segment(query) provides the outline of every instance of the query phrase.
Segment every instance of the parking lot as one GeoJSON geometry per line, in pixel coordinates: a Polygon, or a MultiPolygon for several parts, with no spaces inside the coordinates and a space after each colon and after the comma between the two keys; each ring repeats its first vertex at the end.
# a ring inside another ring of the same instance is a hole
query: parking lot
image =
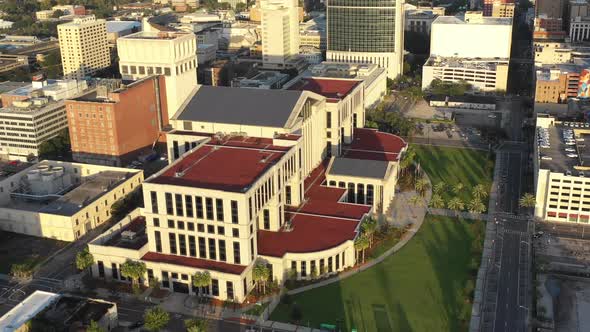
{"type": "Polygon", "coordinates": [[[455,140],[464,141],[477,144],[485,144],[487,140],[482,136],[482,132],[480,130],[470,127],[460,127],[452,123],[442,122],[429,123],[425,122],[420,122],[416,124],[416,130],[414,137],[426,138],[434,141],[442,139],[447,140],[455,140]]]}

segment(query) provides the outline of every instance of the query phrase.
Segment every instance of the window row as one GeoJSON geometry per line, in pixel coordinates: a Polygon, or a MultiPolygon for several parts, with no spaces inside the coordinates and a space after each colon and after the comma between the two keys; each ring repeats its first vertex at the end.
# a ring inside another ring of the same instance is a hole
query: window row
{"type": "MultiPolygon", "coordinates": [[[[172,233],[168,233],[169,254],[191,257],[205,259],[215,260],[223,262],[227,262],[227,252],[226,241],[222,239],[204,238],[206,237],[172,233]]],[[[231,248],[233,251],[233,264],[241,264],[240,243],[236,241],[231,243],[231,248]]],[[[156,252],[163,253],[162,238],[160,231],[155,231],[154,234],[156,252]]]]}
{"type": "Polygon", "coordinates": [[[336,271],[340,270],[340,268],[345,266],[346,262],[345,257],[345,251],[332,257],[324,258],[318,260],[304,261],[291,261],[291,271],[297,271],[301,277],[313,276],[319,276],[336,271]]]}
{"type": "MultiPolygon", "coordinates": [[[[215,199],[208,197],[197,196],[177,194],[165,193],[165,206],[167,215],[192,218],[213,220],[225,222],[224,203],[223,199],[215,199]]],[[[238,224],[239,218],[238,202],[234,200],[230,200],[230,215],[232,224],[238,224]]],[[[158,193],[154,191],[150,191],[150,199],[152,212],[158,214],[160,211],[158,201],[158,193]]]]}

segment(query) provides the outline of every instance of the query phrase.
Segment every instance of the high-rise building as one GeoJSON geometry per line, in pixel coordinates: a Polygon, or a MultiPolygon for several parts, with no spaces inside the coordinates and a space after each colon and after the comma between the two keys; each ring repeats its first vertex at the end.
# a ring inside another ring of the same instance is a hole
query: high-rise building
{"type": "Polygon", "coordinates": [[[157,30],[150,28],[151,24],[145,21],[143,31],[117,39],[117,48],[120,61],[119,63],[121,75],[124,80],[136,80],[151,75],[165,75],[168,116],[172,117],[188,97],[190,93],[197,85],[197,77],[196,40],[195,35],[191,32],[157,30]]]}
{"type": "Polygon", "coordinates": [[[299,52],[299,41],[298,0],[261,0],[262,32],[263,63],[266,68],[284,68],[298,56],[299,52]]]}
{"type": "MultiPolygon", "coordinates": [[[[500,5],[510,4],[514,4],[515,0],[484,0],[483,3],[483,15],[486,16],[493,16],[494,9],[494,5],[501,7],[500,5]]],[[[495,16],[498,17],[500,16],[495,16]]]]}
{"type": "Polygon", "coordinates": [[[535,16],[545,16],[549,18],[563,18],[567,4],[568,0],[536,0],[535,5],[535,16]]]}
{"type": "Polygon", "coordinates": [[[401,74],[403,69],[404,29],[404,12],[402,0],[387,0],[375,2],[369,2],[354,0],[327,0],[327,60],[338,62],[373,63],[387,69],[389,78],[394,78],[401,74]]]}
{"type": "Polygon", "coordinates": [[[513,3],[503,3],[499,1],[497,1],[493,3],[491,16],[493,17],[508,18],[513,18],[514,16],[515,8],[515,4],[513,3]]]}
{"type": "Polygon", "coordinates": [[[149,155],[160,137],[161,130],[168,122],[168,117],[166,109],[166,91],[163,76],[151,76],[123,86],[120,80],[107,80],[100,82],[96,89],[80,95],[66,101],[66,107],[73,159],[79,162],[117,166],[122,166],[141,155],[149,155]]]}
{"type": "Polygon", "coordinates": [[[95,18],[93,14],[89,16],[77,17],[71,22],[58,25],[58,33],[64,77],[78,79],[91,75],[97,71],[109,66],[111,62],[107,39],[106,24],[105,20],[95,18]]]}

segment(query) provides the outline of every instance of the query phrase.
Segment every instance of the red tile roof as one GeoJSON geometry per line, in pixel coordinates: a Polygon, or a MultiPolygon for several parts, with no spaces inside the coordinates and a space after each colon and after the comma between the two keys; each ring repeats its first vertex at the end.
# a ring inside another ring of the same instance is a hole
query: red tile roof
{"type": "Polygon", "coordinates": [[[183,186],[190,186],[236,192],[244,192],[262,175],[273,165],[285,155],[284,151],[253,148],[256,142],[245,142],[233,141],[226,145],[205,145],[197,149],[178,160],[162,173],[154,178],[147,181],[153,183],[183,186]],[[247,147],[234,147],[243,143],[247,147]]]}
{"type": "Polygon", "coordinates": [[[392,134],[380,132],[374,129],[358,128],[354,128],[354,139],[352,143],[344,148],[345,151],[344,156],[348,158],[378,160],[394,161],[398,160],[400,152],[408,145],[401,137],[392,134]]]}
{"type": "Polygon", "coordinates": [[[301,138],[301,135],[293,134],[280,134],[275,136],[275,139],[285,140],[289,140],[296,141],[300,138],[301,138]]]}
{"type": "Polygon", "coordinates": [[[289,88],[292,90],[304,90],[316,93],[326,97],[328,102],[338,102],[350,93],[355,87],[361,83],[361,81],[355,80],[331,79],[309,78],[303,78],[299,83],[289,88]]]}
{"type": "Polygon", "coordinates": [[[151,262],[169,264],[173,265],[186,266],[201,269],[213,270],[224,273],[235,274],[241,274],[246,268],[246,266],[231,264],[215,261],[174,255],[170,255],[152,252],[147,252],[140,260],[151,262]]]}
{"type": "Polygon", "coordinates": [[[354,239],[359,221],[345,219],[297,214],[291,219],[292,231],[273,232],[261,230],[258,231],[258,254],[276,257],[281,257],[287,253],[303,253],[321,251],[335,247],[345,242],[345,241],[354,239]]]}

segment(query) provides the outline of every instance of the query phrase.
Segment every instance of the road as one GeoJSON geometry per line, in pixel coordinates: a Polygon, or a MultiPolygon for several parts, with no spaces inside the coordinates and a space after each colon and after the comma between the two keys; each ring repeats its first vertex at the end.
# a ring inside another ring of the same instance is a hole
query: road
{"type": "Polygon", "coordinates": [[[543,231],[551,234],[557,237],[561,237],[575,239],[590,240],[590,225],[578,224],[568,224],[556,223],[540,222],[536,222],[536,231],[543,231]]]}
{"type": "Polygon", "coordinates": [[[529,304],[530,300],[529,291],[531,286],[530,261],[530,220],[524,215],[520,216],[518,202],[522,192],[528,189],[528,184],[525,179],[528,151],[525,144],[519,143],[504,143],[497,152],[499,171],[496,175],[496,182],[498,186],[498,197],[495,216],[497,227],[493,250],[493,263],[487,273],[487,279],[485,293],[484,314],[481,331],[506,332],[525,332],[528,328],[529,304]]]}

